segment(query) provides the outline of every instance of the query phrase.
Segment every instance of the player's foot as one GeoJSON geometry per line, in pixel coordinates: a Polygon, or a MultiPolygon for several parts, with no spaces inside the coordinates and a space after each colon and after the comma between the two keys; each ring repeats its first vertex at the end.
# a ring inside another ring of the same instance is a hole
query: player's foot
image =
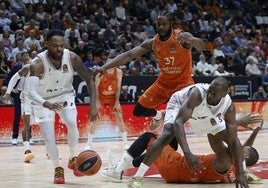
{"type": "Polygon", "coordinates": [[[77,157],[73,157],[72,159],[69,159],[68,168],[72,170],[73,170],[73,174],[78,177],[84,176],[84,174],[79,171],[77,165],[77,157]]]}
{"type": "Polygon", "coordinates": [[[154,130],[158,128],[159,127],[161,123],[163,123],[164,118],[165,114],[165,110],[161,110],[162,117],[158,120],[157,120],[153,118],[151,121],[149,128],[150,130],[154,130]]]}
{"type": "Polygon", "coordinates": [[[18,142],[16,138],[13,138],[12,141],[12,145],[15,146],[19,143],[18,142]]]}
{"type": "Polygon", "coordinates": [[[128,188],[143,188],[143,182],[141,177],[131,177],[131,178],[128,183],[128,188]]]}
{"type": "Polygon", "coordinates": [[[122,181],[122,179],[123,171],[119,172],[120,171],[116,171],[113,169],[105,169],[104,171],[103,169],[101,175],[106,179],[113,182],[117,183],[121,183],[122,181]]]}
{"type": "Polygon", "coordinates": [[[56,167],[55,170],[54,180],[54,184],[64,184],[65,182],[64,173],[64,169],[61,167],[56,167]]]}
{"type": "Polygon", "coordinates": [[[31,138],[29,141],[30,145],[34,145],[35,144],[33,140],[31,138]]]}
{"type": "Polygon", "coordinates": [[[35,157],[33,153],[29,150],[26,150],[24,156],[24,161],[25,163],[29,163],[30,161],[31,160],[35,157]]]}
{"type": "Polygon", "coordinates": [[[263,183],[261,178],[257,177],[257,176],[250,172],[245,172],[244,175],[245,176],[248,183],[249,184],[262,184],[263,183]]]}

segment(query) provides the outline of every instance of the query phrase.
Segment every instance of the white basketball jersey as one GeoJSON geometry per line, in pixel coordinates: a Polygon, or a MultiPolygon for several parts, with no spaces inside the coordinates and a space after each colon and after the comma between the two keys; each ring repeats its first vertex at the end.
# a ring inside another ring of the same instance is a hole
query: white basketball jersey
{"type": "Polygon", "coordinates": [[[198,88],[201,94],[202,100],[201,104],[196,107],[195,108],[189,120],[189,122],[195,134],[200,135],[202,135],[210,133],[214,135],[220,131],[225,129],[226,127],[224,119],[224,116],[226,112],[230,106],[232,102],[231,98],[228,94],[223,98],[221,100],[216,106],[209,105],[206,100],[208,88],[209,88],[209,84],[199,83],[194,85],[185,88],[173,94],[173,95],[168,103],[167,110],[172,109],[176,110],[177,112],[180,109],[182,104],[187,100],[189,94],[190,89],[194,87],[198,88]]]}
{"type": "Polygon", "coordinates": [[[50,61],[47,54],[47,49],[43,52],[38,54],[38,56],[42,61],[44,68],[44,73],[40,79],[38,90],[38,92],[45,100],[53,98],[63,95],[70,95],[74,96],[75,95],[75,91],[72,84],[73,82],[74,71],[72,65],[70,57],[70,51],[66,49],[64,49],[61,66],[59,69],[56,69],[50,61]]]}

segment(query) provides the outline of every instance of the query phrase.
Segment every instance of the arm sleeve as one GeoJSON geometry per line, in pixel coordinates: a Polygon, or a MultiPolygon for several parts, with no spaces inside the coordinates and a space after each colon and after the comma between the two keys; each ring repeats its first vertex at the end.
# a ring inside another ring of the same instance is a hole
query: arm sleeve
{"type": "Polygon", "coordinates": [[[30,76],[29,79],[29,95],[30,99],[31,99],[39,104],[43,105],[43,104],[46,100],[37,92],[39,83],[39,78],[35,76],[30,76]]]}
{"type": "Polygon", "coordinates": [[[17,82],[21,77],[20,77],[18,72],[14,74],[11,78],[8,84],[8,87],[6,93],[9,94],[10,94],[12,90],[15,86],[17,82]]]}

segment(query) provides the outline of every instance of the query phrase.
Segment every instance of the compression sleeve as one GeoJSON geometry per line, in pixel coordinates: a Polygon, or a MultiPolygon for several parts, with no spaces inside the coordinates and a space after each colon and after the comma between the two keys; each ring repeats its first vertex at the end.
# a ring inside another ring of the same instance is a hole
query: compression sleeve
{"type": "Polygon", "coordinates": [[[43,98],[39,93],[38,95],[37,89],[38,91],[39,79],[39,78],[35,76],[30,76],[29,79],[29,95],[30,99],[31,99],[36,102],[42,105],[43,105],[43,103],[47,100],[43,99],[43,98]]]}
{"type": "Polygon", "coordinates": [[[9,94],[10,94],[12,90],[16,84],[19,79],[21,78],[18,72],[14,74],[10,80],[8,84],[8,87],[6,93],[9,94]]]}

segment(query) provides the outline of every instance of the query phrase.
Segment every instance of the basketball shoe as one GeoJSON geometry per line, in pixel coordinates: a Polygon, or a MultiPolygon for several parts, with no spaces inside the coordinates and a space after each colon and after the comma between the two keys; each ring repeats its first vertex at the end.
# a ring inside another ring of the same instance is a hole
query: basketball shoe
{"type": "Polygon", "coordinates": [[[14,146],[18,145],[18,142],[16,138],[12,138],[12,145],[14,146]]]}
{"type": "Polygon", "coordinates": [[[130,181],[128,183],[128,188],[143,188],[143,182],[141,177],[131,177],[130,181]]]}
{"type": "Polygon", "coordinates": [[[161,114],[162,114],[161,118],[158,120],[157,120],[153,118],[150,124],[149,128],[150,130],[154,130],[158,128],[159,127],[162,122],[163,124],[165,114],[165,110],[161,110],[161,114]]]}
{"type": "Polygon", "coordinates": [[[258,177],[252,173],[248,171],[247,171],[244,173],[244,177],[245,176],[248,183],[249,184],[262,184],[263,183],[261,178],[258,177]]]}
{"type": "Polygon", "coordinates": [[[56,167],[55,170],[54,180],[54,184],[64,184],[65,182],[64,173],[64,169],[61,167],[56,167]]]}
{"type": "Polygon", "coordinates": [[[120,172],[115,170],[116,169],[111,169],[110,168],[102,170],[101,175],[105,178],[113,182],[117,183],[121,183],[122,181],[122,179],[123,171],[120,172]]]}
{"type": "Polygon", "coordinates": [[[26,150],[24,154],[24,161],[25,163],[29,163],[30,161],[31,160],[35,157],[33,153],[29,150],[26,150]]]}
{"type": "Polygon", "coordinates": [[[78,170],[77,163],[77,157],[73,157],[72,159],[69,159],[68,168],[72,170],[73,170],[73,174],[78,177],[84,176],[84,174],[83,174],[78,170]]]}

